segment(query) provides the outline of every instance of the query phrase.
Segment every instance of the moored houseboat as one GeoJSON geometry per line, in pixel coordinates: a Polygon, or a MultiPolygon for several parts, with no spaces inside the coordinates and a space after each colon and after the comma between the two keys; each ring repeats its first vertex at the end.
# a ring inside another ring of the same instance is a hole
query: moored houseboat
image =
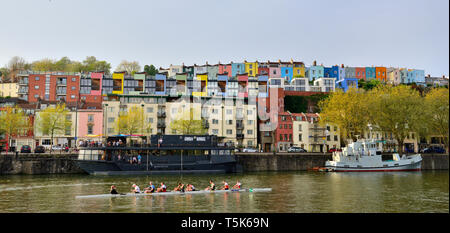
{"type": "Polygon", "coordinates": [[[108,138],[105,146],[95,147],[82,147],[79,152],[79,156],[76,162],[81,169],[90,174],[104,175],[121,174],[149,174],[192,173],[228,173],[239,172],[243,169],[237,164],[234,154],[234,147],[218,144],[218,137],[214,135],[152,135],[149,143],[134,144],[127,140],[126,135],[108,138]]]}

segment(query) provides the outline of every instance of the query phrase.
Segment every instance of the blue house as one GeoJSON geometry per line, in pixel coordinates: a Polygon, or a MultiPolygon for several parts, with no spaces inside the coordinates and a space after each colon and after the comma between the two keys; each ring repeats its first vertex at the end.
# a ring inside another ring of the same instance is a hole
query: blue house
{"type": "Polygon", "coordinates": [[[340,88],[341,89],[345,92],[351,87],[358,88],[358,78],[347,78],[340,80],[336,82],[336,88],[340,88]]]}
{"type": "Polygon", "coordinates": [[[366,80],[369,81],[373,79],[376,79],[376,74],[375,67],[366,67],[366,80]]]}
{"type": "Polygon", "coordinates": [[[167,79],[165,74],[163,74],[157,73],[155,76],[155,94],[158,95],[165,95],[166,93],[166,79],[167,79]]]}
{"type": "Polygon", "coordinates": [[[309,79],[309,81],[317,80],[318,79],[322,77],[324,77],[324,67],[322,66],[313,66],[315,65],[306,68],[306,75],[309,79]]]}
{"type": "Polygon", "coordinates": [[[237,74],[244,74],[245,72],[245,64],[243,63],[231,63],[232,69],[232,77],[236,77],[237,74]]]}
{"type": "Polygon", "coordinates": [[[290,82],[292,80],[293,76],[293,68],[291,67],[280,67],[281,75],[281,77],[285,79],[286,81],[290,82]]]}
{"type": "Polygon", "coordinates": [[[413,83],[413,82],[417,84],[425,84],[425,74],[424,70],[410,69],[409,69],[407,73],[407,83],[413,83]]]}

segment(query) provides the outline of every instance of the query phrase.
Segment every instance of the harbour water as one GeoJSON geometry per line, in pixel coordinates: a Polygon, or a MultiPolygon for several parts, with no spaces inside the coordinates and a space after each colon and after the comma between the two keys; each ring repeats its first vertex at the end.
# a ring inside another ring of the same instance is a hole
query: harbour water
{"type": "Polygon", "coordinates": [[[157,213],[316,213],[449,213],[449,171],[423,171],[421,172],[353,173],[286,172],[274,172],[233,174],[150,176],[100,176],[78,175],[40,175],[0,176],[0,213],[157,213]],[[75,199],[79,195],[108,194],[110,185],[115,184],[121,193],[128,192],[134,182],[144,189],[150,180],[155,184],[164,181],[172,190],[180,180],[184,183],[193,183],[197,189],[207,187],[210,177],[219,187],[224,179],[232,185],[239,179],[245,188],[259,188],[268,187],[273,188],[273,192],[253,193],[232,193],[164,196],[121,197],[86,199],[75,199]]]}

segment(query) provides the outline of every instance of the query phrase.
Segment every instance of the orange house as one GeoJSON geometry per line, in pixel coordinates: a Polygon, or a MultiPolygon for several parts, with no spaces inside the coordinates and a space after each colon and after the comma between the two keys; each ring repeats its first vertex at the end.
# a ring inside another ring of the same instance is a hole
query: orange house
{"type": "Polygon", "coordinates": [[[376,80],[377,79],[381,81],[384,81],[385,83],[386,79],[386,67],[375,67],[376,80]]]}

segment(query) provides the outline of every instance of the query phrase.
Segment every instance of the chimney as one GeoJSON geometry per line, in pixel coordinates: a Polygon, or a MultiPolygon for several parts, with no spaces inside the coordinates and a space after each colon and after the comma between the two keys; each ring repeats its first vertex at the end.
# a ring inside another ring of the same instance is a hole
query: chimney
{"type": "Polygon", "coordinates": [[[281,63],[281,61],[282,60],[278,59],[278,63],[281,63]]]}
{"type": "Polygon", "coordinates": [[[313,61],[313,66],[316,66],[317,64],[316,60],[313,61]]]}
{"type": "Polygon", "coordinates": [[[246,59],[245,61],[244,59],[244,63],[247,63],[246,59]]]}
{"type": "Polygon", "coordinates": [[[344,68],[344,64],[341,64],[341,68],[344,68]]]}
{"type": "Polygon", "coordinates": [[[293,63],[293,59],[292,58],[290,59],[291,63],[293,63]]]}

